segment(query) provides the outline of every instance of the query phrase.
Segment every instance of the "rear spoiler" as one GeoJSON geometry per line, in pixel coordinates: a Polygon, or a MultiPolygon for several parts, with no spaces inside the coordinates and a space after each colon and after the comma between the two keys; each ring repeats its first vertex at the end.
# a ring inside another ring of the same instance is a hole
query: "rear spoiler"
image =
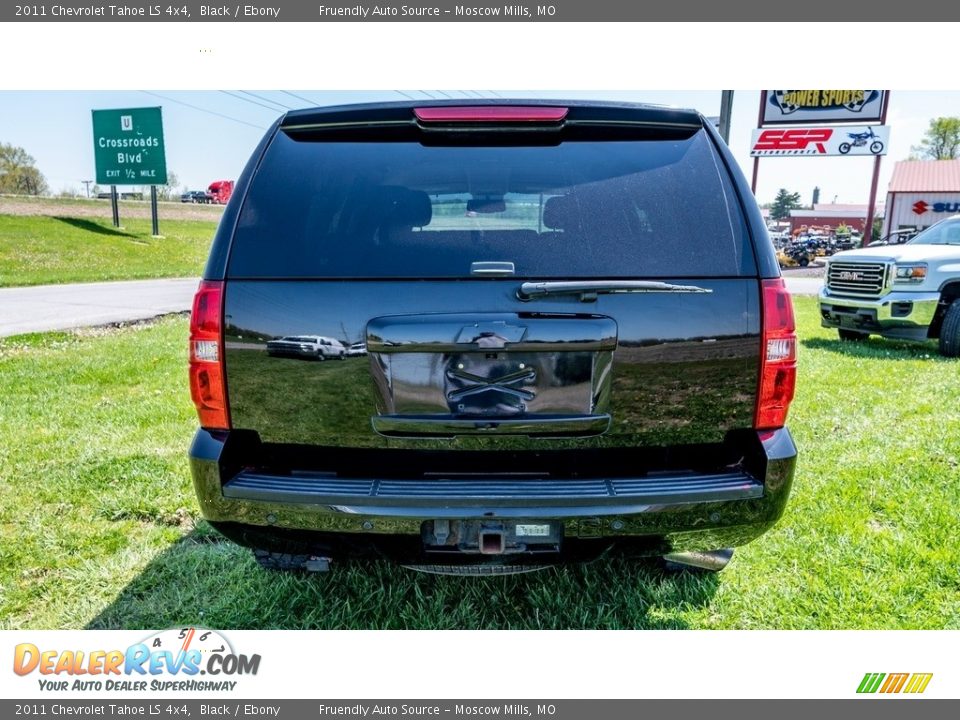
{"type": "Polygon", "coordinates": [[[626,103],[592,103],[580,101],[476,99],[355,105],[292,111],[281,120],[280,129],[292,133],[329,130],[385,129],[390,128],[427,131],[438,129],[445,131],[498,128],[559,129],[574,127],[606,126],[659,128],[694,131],[703,127],[704,120],[696,111],[657,106],[626,103]]]}

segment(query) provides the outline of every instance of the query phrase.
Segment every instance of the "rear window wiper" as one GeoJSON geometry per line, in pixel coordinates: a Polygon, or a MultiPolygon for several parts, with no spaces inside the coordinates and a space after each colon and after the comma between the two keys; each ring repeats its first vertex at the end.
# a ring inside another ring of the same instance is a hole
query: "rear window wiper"
{"type": "Polygon", "coordinates": [[[656,281],[610,280],[602,281],[557,281],[523,282],[517,291],[517,298],[525,302],[542,296],[579,294],[581,302],[594,302],[599,294],[641,293],[712,293],[711,289],[690,285],[682,285],[656,281]]]}

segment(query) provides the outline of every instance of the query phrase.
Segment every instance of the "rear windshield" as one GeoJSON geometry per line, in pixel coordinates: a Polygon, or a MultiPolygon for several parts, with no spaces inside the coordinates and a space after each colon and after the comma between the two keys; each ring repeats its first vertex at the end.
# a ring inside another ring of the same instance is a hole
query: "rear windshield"
{"type": "Polygon", "coordinates": [[[517,277],[712,277],[756,274],[742,216],[727,175],[704,131],[685,139],[625,141],[568,141],[554,146],[428,146],[415,142],[360,142],[295,140],[281,131],[272,142],[253,181],[239,217],[228,269],[230,277],[269,278],[424,278],[469,277],[474,262],[513,262],[517,277]]]}

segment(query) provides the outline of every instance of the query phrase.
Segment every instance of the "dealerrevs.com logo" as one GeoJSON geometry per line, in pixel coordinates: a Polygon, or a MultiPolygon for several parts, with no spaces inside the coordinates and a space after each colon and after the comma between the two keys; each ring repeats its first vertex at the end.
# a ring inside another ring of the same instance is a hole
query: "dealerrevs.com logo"
{"type": "Polygon", "coordinates": [[[25,677],[37,674],[40,689],[47,691],[193,691],[234,691],[238,681],[226,678],[257,675],[262,656],[236,653],[231,644],[222,634],[212,630],[190,627],[160,632],[124,649],[103,650],[53,649],[41,648],[31,643],[21,643],[14,648],[14,674],[25,677]]]}

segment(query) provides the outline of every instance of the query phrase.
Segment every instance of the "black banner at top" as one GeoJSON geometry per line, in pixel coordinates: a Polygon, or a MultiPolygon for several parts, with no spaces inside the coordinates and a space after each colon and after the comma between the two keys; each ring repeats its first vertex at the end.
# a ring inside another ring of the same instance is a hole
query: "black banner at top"
{"type": "Polygon", "coordinates": [[[139,0],[60,0],[56,2],[13,3],[0,5],[0,21],[9,22],[422,22],[558,22],[786,21],[790,22],[928,21],[945,22],[960,19],[960,5],[924,0],[895,4],[878,4],[873,0],[807,0],[795,3],[772,3],[767,0],[737,0],[732,3],[697,0],[681,3],[617,0],[542,0],[517,4],[484,1],[462,2],[443,0],[373,2],[341,0],[261,0],[219,3],[178,0],[146,2],[139,0]]]}

